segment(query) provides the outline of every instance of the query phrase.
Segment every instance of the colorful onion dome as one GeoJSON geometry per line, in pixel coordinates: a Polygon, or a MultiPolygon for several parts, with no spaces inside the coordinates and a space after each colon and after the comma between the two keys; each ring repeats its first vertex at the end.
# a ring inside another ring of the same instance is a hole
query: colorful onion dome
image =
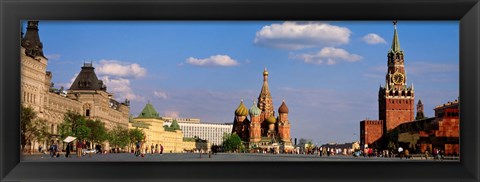
{"type": "Polygon", "coordinates": [[[288,113],[289,111],[289,110],[285,103],[285,101],[284,99],[281,105],[278,110],[279,113],[288,113]]]}
{"type": "Polygon", "coordinates": [[[267,123],[270,124],[274,124],[276,121],[276,119],[273,115],[267,118],[267,123]]]}
{"type": "Polygon", "coordinates": [[[242,98],[241,102],[238,107],[235,111],[235,115],[238,116],[247,116],[248,114],[248,110],[246,106],[244,105],[243,100],[242,98]]]}
{"type": "Polygon", "coordinates": [[[259,116],[261,114],[261,110],[257,107],[255,101],[252,106],[249,110],[250,115],[255,116],[259,116]]]}

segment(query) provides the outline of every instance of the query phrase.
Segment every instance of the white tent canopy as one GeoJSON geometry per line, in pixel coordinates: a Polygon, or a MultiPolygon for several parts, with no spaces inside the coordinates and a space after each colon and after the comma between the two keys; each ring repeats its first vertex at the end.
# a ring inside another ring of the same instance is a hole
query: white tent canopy
{"type": "Polygon", "coordinates": [[[68,143],[73,141],[76,140],[76,137],[69,136],[67,137],[63,140],[63,141],[68,143]]]}

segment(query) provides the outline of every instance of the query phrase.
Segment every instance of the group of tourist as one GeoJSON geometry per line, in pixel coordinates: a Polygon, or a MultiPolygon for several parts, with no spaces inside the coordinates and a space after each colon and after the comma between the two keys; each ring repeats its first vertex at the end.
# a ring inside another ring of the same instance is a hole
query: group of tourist
{"type": "Polygon", "coordinates": [[[134,154],[137,158],[139,156],[144,157],[146,153],[154,154],[158,153],[161,155],[163,155],[163,152],[164,148],[162,144],[158,145],[160,144],[153,145],[153,143],[150,147],[150,151],[148,146],[144,145],[144,143],[140,141],[138,141],[137,143],[136,141],[134,154]]]}

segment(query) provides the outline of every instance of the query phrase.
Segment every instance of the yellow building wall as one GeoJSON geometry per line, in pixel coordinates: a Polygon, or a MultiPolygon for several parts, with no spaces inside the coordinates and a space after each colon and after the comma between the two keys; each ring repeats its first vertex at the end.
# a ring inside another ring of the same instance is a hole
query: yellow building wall
{"type": "MultiPolygon", "coordinates": [[[[181,130],[169,131],[165,131],[163,125],[164,121],[160,119],[156,118],[134,118],[134,122],[141,122],[149,124],[148,128],[137,128],[145,132],[146,139],[145,137],[144,147],[148,147],[148,151],[150,151],[151,146],[154,146],[158,144],[158,146],[162,145],[164,149],[162,153],[181,153],[187,150],[193,150],[195,147],[195,141],[183,141],[183,133],[181,130]]],[[[133,129],[138,127],[132,126],[132,122],[128,124],[129,129],[133,129]]]]}

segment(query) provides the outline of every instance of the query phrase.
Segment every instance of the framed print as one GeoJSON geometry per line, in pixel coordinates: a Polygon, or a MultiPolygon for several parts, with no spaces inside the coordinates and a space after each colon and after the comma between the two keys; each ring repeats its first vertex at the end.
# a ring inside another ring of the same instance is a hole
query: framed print
{"type": "Polygon", "coordinates": [[[1,180],[6,181],[57,180],[178,180],[189,181],[223,179],[228,181],[267,180],[395,181],[414,180],[478,181],[478,117],[479,1],[444,1],[420,2],[280,1],[140,1],[96,1],[80,2],[74,1],[2,2],[1,108],[1,180]]]}

